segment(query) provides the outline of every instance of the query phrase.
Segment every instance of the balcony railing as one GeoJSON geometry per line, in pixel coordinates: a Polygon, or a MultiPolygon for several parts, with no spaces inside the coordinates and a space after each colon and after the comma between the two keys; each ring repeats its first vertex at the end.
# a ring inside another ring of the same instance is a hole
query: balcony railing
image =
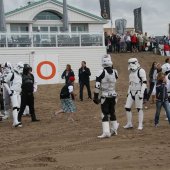
{"type": "Polygon", "coordinates": [[[77,46],[75,47],[94,46],[104,46],[104,35],[101,33],[62,33],[58,34],[54,33],[0,33],[0,48],[21,47],[72,47],[77,46]]]}

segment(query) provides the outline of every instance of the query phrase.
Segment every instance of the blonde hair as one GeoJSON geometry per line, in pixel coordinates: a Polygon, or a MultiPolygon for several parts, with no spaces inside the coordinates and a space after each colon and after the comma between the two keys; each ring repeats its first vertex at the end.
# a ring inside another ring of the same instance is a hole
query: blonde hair
{"type": "Polygon", "coordinates": [[[165,74],[163,72],[159,72],[157,76],[157,80],[159,81],[163,81],[165,78],[165,74]]]}

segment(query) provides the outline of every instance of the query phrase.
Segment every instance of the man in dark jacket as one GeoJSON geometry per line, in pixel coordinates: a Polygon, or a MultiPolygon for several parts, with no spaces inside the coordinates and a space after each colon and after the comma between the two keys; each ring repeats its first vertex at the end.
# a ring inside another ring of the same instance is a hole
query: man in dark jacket
{"type": "Polygon", "coordinates": [[[81,65],[82,63],[82,65],[80,69],[79,70],[79,77],[80,91],[80,100],[83,101],[83,90],[84,86],[86,86],[88,93],[88,95],[89,99],[93,99],[91,97],[90,82],[90,78],[91,74],[90,69],[86,67],[86,62],[84,61],[82,61],[81,65]]]}
{"type": "Polygon", "coordinates": [[[34,106],[34,77],[32,73],[31,72],[32,68],[27,64],[25,64],[24,67],[22,79],[22,84],[21,101],[21,105],[20,110],[18,114],[18,119],[20,123],[21,121],[21,119],[25,109],[27,105],[29,106],[29,110],[31,115],[32,122],[40,121],[36,119],[35,111],[34,106]]]}

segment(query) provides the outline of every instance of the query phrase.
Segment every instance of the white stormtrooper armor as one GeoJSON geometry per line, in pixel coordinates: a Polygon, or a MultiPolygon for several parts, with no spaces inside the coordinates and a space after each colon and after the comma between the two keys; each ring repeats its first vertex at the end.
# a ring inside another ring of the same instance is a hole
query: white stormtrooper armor
{"type": "Polygon", "coordinates": [[[11,98],[11,101],[13,109],[13,126],[16,127],[20,127],[22,123],[18,122],[18,113],[20,106],[21,99],[20,98],[21,89],[22,81],[22,74],[24,66],[21,62],[17,64],[15,68],[14,66],[14,71],[9,73],[4,79],[4,85],[8,92],[11,98]],[[10,83],[10,85],[7,84],[10,83]]]}
{"type": "MultiPolygon", "coordinates": [[[[9,118],[10,114],[10,97],[8,92],[4,85],[3,86],[3,93],[4,107],[4,113],[3,120],[5,120],[9,118]]],[[[5,77],[6,78],[8,74],[12,72],[12,65],[8,62],[6,62],[3,67],[3,73],[2,77],[3,75],[3,81],[5,77]]],[[[10,85],[10,83],[7,84],[10,85]]]]}
{"type": "Polygon", "coordinates": [[[147,85],[146,74],[144,69],[140,68],[140,64],[139,64],[137,59],[136,58],[132,58],[128,60],[128,70],[130,71],[129,80],[129,86],[127,99],[125,107],[127,116],[127,124],[123,127],[126,129],[131,128],[133,127],[132,122],[132,117],[131,108],[134,101],[135,103],[135,105],[138,111],[139,117],[139,121],[138,130],[142,130],[143,128],[143,102],[144,92],[146,88],[147,85]]]}
{"type": "Polygon", "coordinates": [[[117,94],[115,90],[115,86],[117,78],[118,78],[118,74],[116,70],[112,68],[112,63],[110,55],[104,55],[102,59],[102,65],[104,68],[104,69],[100,71],[96,78],[96,83],[94,97],[94,103],[99,104],[101,101],[102,117],[102,122],[103,132],[101,136],[98,136],[98,138],[106,138],[111,136],[112,135],[117,135],[117,131],[119,124],[116,119],[115,113],[115,109],[116,99],[117,94]],[[101,100],[100,102],[99,95],[100,93],[101,100]],[[109,124],[109,118],[110,116],[110,123],[109,124]],[[110,128],[110,124],[111,123],[111,126],[110,128]]]}
{"type": "MultiPolygon", "coordinates": [[[[2,100],[2,89],[3,89],[3,86],[2,86],[2,73],[0,72],[0,97],[1,97],[1,99],[0,100],[2,100]]],[[[4,115],[1,113],[1,110],[0,110],[0,121],[2,121],[2,118],[4,115]]],[[[1,105],[2,103],[0,103],[1,105]]],[[[2,102],[2,101],[1,101],[2,102]]],[[[1,108],[2,109],[2,108],[1,108]]]]}

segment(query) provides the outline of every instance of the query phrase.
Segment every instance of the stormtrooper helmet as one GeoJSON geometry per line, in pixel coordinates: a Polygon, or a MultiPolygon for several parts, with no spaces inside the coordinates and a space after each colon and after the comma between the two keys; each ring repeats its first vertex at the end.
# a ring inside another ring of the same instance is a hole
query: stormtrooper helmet
{"type": "Polygon", "coordinates": [[[103,68],[108,67],[112,67],[113,63],[112,64],[111,56],[108,54],[107,54],[103,56],[102,59],[102,67],[105,67],[103,68]]]}
{"type": "Polygon", "coordinates": [[[17,63],[15,67],[14,68],[14,69],[17,73],[22,74],[23,73],[24,65],[22,62],[18,62],[20,63],[17,63]]]}
{"type": "Polygon", "coordinates": [[[128,61],[128,70],[132,71],[136,71],[140,66],[140,65],[137,59],[135,58],[130,58],[128,61]]]}
{"type": "Polygon", "coordinates": [[[170,73],[170,64],[168,63],[164,63],[166,64],[163,64],[161,68],[162,68],[162,72],[167,75],[168,74],[170,73]]]}
{"type": "Polygon", "coordinates": [[[7,73],[8,73],[12,70],[12,66],[11,63],[7,62],[5,62],[3,68],[3,70],[7,73]]]}

